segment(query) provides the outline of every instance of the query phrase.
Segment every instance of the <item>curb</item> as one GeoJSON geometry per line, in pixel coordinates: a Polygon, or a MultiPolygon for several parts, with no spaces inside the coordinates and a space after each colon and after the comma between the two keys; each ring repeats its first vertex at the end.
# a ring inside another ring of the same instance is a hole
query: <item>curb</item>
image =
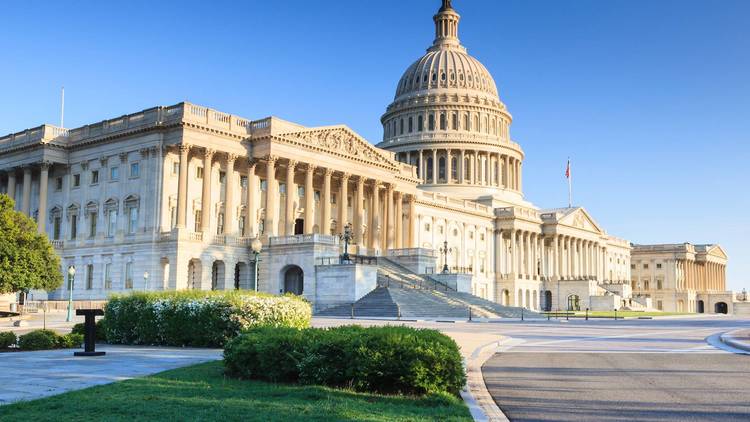
{"type": "Polygon", "coordinates": [[[742,341],[733,336],[738,333],[746,330],[742,330],[736,330],[721,334],[719,338],[721,342],[731,347],[750,353],[750,342],[742,341]]]}
{"type": "Polygon", "coordinates": [[[483,364],[501,347],[501,342],[507,337],[502,336],[497,340],[479,347],[475,349],[470,357],[466,362],[467,378],[467,383],[465,387],[461,392],[461,396],[469,408],[471,414],[474,421],[481,422],[509,422],[509,420],[497,405],[487,389],[481,369],[483,364]]]}

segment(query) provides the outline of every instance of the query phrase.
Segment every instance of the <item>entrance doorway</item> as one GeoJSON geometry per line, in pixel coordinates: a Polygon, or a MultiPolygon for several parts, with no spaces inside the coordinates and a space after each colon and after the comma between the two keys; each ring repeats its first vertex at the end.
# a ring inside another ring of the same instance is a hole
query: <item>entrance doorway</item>
{"type": "Polygon", "coordinates": [[[726,303],[724,302],[718,302],[715,304],[715,308],[714,312],[718,314],[727,314],[728,312],[728,307],[726,303]]]}
{"type": "Polygon", "coordinates": [[[552,292],[548,290],[547,289],[544,293],[544,310],[548,312],[552,310],[552,292]]]}
{"type": "Polygon", "coordinates": [[[705,311],[704,306],[704,302],[703,300],[699,300],[698,302],[697,300],[697,313],[704,313],[705,311]]]}
{"type": "Polygon", "coordinates": [[[296,235],[300,235],[304,233],[304,219],[296,219],[295,221],[294,230],[294,234],[296,235]]]}
{"type": "Polygon", "coordinates": [[[567,310],[570,311],[580,311],[580,297],[577,295],[570,295],[568,298],[568,305],[567,310]]]}
{"type": "Polygon", "coordinates": [[[304,276],[303,271],[300,267],[296,266],[291,266],[285,271],[284,276],[284,293],[291,293],[297,295],[302,295],[304,290],[304,276]]]}

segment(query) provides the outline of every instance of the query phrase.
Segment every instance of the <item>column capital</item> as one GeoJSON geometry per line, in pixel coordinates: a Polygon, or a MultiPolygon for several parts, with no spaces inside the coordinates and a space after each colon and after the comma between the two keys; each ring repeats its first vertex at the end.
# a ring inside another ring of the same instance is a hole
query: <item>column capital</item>
{"type": "Polygon", "coordinates": [[[325,168],[324,173],[324,175],[328,178],[330,178],[332,175],[334,171],[333,169],[329,168],[325,168]]]}
{"type": "Polygon", "coordinates": [[[364,187],[365,181],[366,183],[366,178],[363,176],[359,176],[357,179],[357,183],[358,187],[364,187]]]}
{"type": "Polygon", "coordinates": [[[192,147],[192,145],[187,143],[181,143],[177,146],[180,153],[190,152],[189,151],[192,147]]]}
{"type": "Polygon", "coordinates": [[[205,158],[212,158],[216,152],[216,150],[209,148],[204,148],[203,152],[205,158]]]}
{"type": "Polygon", "coordinates": [[[349,173],[342,173],[341,178],[344,181],[348,181],[352,175],[349,173]]]}
{"type": "Polygon", "coordinates": [[[289,159],[287,163],[287,167],[293,169],[296,167],[299,162],[299,161],[293,159],[289,159]]]}
{"type": "Polygon", "coordinates": [[[228,164],[234,164],[234,162],[240,157],[236,154],[230,153],[226,153],[226,159],[228,164]]]}
{"type": "Polygon", "coordinates": [[[394,192],[395,187],[393,183],[392,183],[387,183],[385,187],[389,194],[394,192]]]}
{"type": "Polygon", "coordinates": [[[264,160],[267,164],[274,165],[279,159],[279,157],[274,155],[269,155],[265,157],[264,160]]]}
{"type": "Polygon", "coordinates": [[[314,173],[315,171],[318,167],[316,164],[311,163],[307,163],[306,166],[307,173],[308,172],[314,173]]]}
{"type": "Polygon", "coordinates": [[[138,150],[140,154],[143,159],[147,159],[149,157],[150,149],[151,148],[142,148],[138,150]]]}
{"type": "Polygon", "coordinates": [[[41,171],[42,170],[48,170],[52,167],[52,163],[48,161],[42,161],[40,164],[41,171]]]}
{"type": "Polygon", "coordinates": [[[122,163],[126,163],[128,160],[128,152],[123,152],[119,154],[118,153],[121,164],[122,163]]]}

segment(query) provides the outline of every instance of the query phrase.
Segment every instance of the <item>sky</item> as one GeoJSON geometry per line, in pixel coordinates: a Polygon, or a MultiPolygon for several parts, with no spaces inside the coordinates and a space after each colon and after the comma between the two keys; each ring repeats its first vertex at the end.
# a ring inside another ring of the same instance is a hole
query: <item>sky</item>
{"type": "MultiPolygon", "coordinates": [[[[638,243],[720,243],[729,254],[728,287],[735,290],[750,289],[750,224],[745,214],[750,208],[750,0],[453,0],[453,4],[462,17],[459,37],[470,53],[484,63],[496,80],[501,98],[514,117],[511,136],[525,149],[524,186],[526,198],[542,208],[567,205],[566,159],[572,160],[574,204],[584,206],[610,234],[638,243]]],[[[272,115],[311,126],[346,124],[375,144],[382,138],[381,116],[392,99],[401,73],[430,46],[434,33],[432,19],[440,0],[301,1],[135,1],[121,2],[6,2],[0,32],[0,135],[60,121],[60,87],[65,86],[65,127],[81,126],[159,105],[170,105],[186,100],[253,120],[272,115]]]]}

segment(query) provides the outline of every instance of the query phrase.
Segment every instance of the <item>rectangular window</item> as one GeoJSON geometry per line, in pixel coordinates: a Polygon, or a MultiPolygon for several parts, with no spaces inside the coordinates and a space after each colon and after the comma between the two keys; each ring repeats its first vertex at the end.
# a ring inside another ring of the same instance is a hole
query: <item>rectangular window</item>
{"type": "Polygon", "coordinates": [[[332,195],[331,193],[331,204],[336,204],[337,202],[337,196],[334,192],[332,195]]]}
{"type": "Polygon", "coordinates": [[[110,237],[114,237],[116,233],[117,227],[117,211],[115,210],[111,210],[108,214],[107,236],[110,237]]]}
{"type": "Polygon", "coordinates": [[[264,192],[267,190],[267,181],[262,179],[261,181],[260,179],[260,190],[264,192]]]}
{"type": "Polygon", "coordinates": [[[299,198],[304,198],[305,196],[305,187],[301,186],[299,186],[298,189],[298,194],[299,198]]]}
{"type": "Polygon", "coordinates": [[[99,171],[97,170],[92,170],[91,173],[91,184],[98,184],[99,180],[99,171]]]}
{"type": "Polygon", "coordinates": [[[125,289],[132,289],[133,287],[133,263],[131,262],[127,262],[125,268],[125,289]]]}
{"type": "Polygon", "coordinates": [[[63,187],[63,178],[61,177],[57,177],[55,180],[55,190],[57,191],[61,191],[63,187]]]}
{"type": "Polygon", "coordinates": [[[282,195],[286,195],[286,184],[284,183],[280,183],[279,186],[279,193],[282,195]]]}
{"type": "Polygon", "coordinates": [[[115,181],[118,180],[119,176],[119,167],[111,167],[110,170],[110,179],[111,181],[115,181]]]}
{"type": "Polygon", "coordinates": [[[112,287],[112,282],[111,275],[112,264],[110,263],[106,263],[104,267],[104,288],[107,289],[111,289],[112,287]]]}
{"type": "Polygon", "coordinates": [[[94,268],[93,264],[88,264],[86,267],[86,290],[90,290],[93,289],[93,278],[94,268]]]}
{"type": "Polygon", "coordinates": [[[176,227],[177,213],[176,207],[171,207],[170,212],[170,228],[173,229],[176,227]]]}
{"type": "Polygon", "coordinates": [[[197,210],[196,212],[195,210],[195,218],[194,216],[195,223],[194,228],[194,232],[201,232],[202,230],[202,224],[201,226],[202,218],[202,214],[201,210],[197,210]]]}
{"type": "Polygon", "coordinates": [[[319,202],[321,198],[321,194],[319,190],[318,192],[317,189],[314,193],[314,200],[317,202],[319,202]]]}
{"type": "Polygon", "coordinates": [[[631,270],[633,270],[637,267],[636,266],[635,264],[631,264],[631,270]]]}
{"type": "Polygon", "coordinates": [[[658,269],[662,269],[662,264],[658,263],[660,264],[656,264],[656,268],[658,269]]]}
{"type": "Polygon", "coordinates": [[[140,175],[140,167],[139,162],[135,162],[130,164],[130,177],[133,178],[138,178],[140,175]]]}
{"type": "Polygon", "coordinates": [[[245,220],[243,216],[240,216],[238,219],[238,225],[240,236],[244,237],[245,235],[245,220]]]}
{"type": "Polygon", "coordinates": [[[217,235],[220,235],[224,233],[224,213],[219,213],[217,217],[217,235]]]}
{"type": "Polygon", "coordinates": [[[662,309],[663,311],[663,301],[659,300],[657,302],[657,309],[661,311],[662,309]]]}
{"type": "Polygon", "coordinates": [[[53,226],[53,239],[55,240],[59,240],[60,238],[60,229],[61,219],[59,216],[55,216],[57,217],[54,217],[53,226]]]}
{"type": "Polygon", "coordinates": [[[242,190],[246,190],[248,186],[248,177],[246,176],[240,176],[240,186],[242,190]]]}
{"type": "Polygon", "coordinates": [[[137,229],[138,219],[138,208],[133,207],[128,210],[129,215],[128,222],[128,233],[131,234],[135,234],[137,229]]]}
{"type": "Polygon", "coordinates": [[[174,161],[172,164],[172,175],[178,175],[179,173],[180,165],[178,161],[174,161]]]}
{"type": "Polygon", "coordinates": [[[92,239],[96,237],[97,228],[97,224],[98,214],[94,212],[89,215],[89,239],[90,237],[92,239]]]}
{"type": "Polygon", "coordinates": [[[70,239],[74,241],[77,237],[77,215],[71,215],[70,220],[71,220],[70,233],[70,239]]]}
{"type": "Polygon", "coordinates": [[[199,179],[203,179],[203,167],[197,167],[196,170],[196,178],[199,179]]]}
{"type": "Polygon", "coordinates": [[[73,177],[73,187],[76,188],[80,186],[80,174],[74,174],[73,177]]]}
{"type": "Polygon", "coordinates": [[[226,173],[224,172],[219,172],[219,183],[223,185],[224,184],[226,183],[226,173]]]}
{"type": "Polygon", "coordinates": [[[643,269],[647,269],[649,268],[648,264],[643,264],[643,269]]]}

